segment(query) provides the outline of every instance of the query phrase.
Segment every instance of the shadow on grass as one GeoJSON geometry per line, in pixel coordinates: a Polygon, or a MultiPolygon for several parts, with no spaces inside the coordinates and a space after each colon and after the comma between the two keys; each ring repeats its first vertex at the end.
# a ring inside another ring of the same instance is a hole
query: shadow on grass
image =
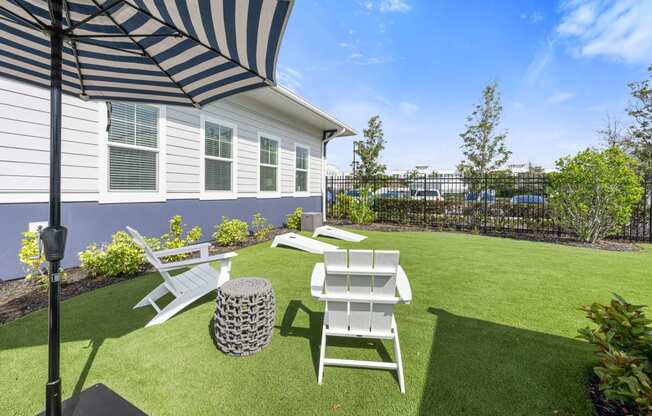
{"type": "Polygon", "coordinates": [[[586,343],[568,338],[516,328],[452,314],[444,310],[430,307],[427,311],[436,317],[428,366],[418,415],[453,414],[486,415],[552,415],[592,415],[587,393],[587,371],[593,359],[592,350],[586,343]]]}
{"type": "MultiPolygon", "coordinates": [[[[312,311],[299,300],[291,300],[288,305],[285,312],[280,326],[276,326],[280,331],[280,335],[284,337],[298,337],[307,339],[310,346],[314,372],[316,378],[318,373],[321,335],[324,313],[312,311]],[[300,310],[309,316],[309,328],[292,326],[300,310]]],[[[379,355],[382,361],[390,362],[392,360],[383,343],[379,340],[336,337],[328,337],[328,346],[351,348],[360,348],[375,349],[379,355]]],[[[392,372],[397,380],[395,372],[392,372]]]]}

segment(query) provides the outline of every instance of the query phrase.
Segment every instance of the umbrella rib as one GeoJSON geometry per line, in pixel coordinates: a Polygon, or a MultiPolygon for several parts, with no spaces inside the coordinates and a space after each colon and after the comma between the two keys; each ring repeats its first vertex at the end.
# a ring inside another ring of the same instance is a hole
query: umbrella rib
{"type": "MultiPolygon", "coordinates": [[[[161,66],[146,50],[143,46],[128,33],[113,17],[108,10],[105,10],[104,13],[113,23],[116,27],[128,37],[135,44],[139,47],[145,57],[155,64],[183,94],[192,104],[192,105],[197,107],[199,106],[177,81],[164,69],[161,66]]],[[[96,0],[91,0],[98,8],[100,7],[96,0]]]]}
{"type": "Polygon", "coordinates": [[[123,49],[106,45],[100,44],[84,39],[76,39],[76,42],[90,45],[94,46],[113,50],[142,57],[144,56],[143,53],[130,50],[123,49]]]}
{"type": "Polygon", "coordinates": [[[125,1],[126,0],[116,0],[107,5],[102,7],[95,5],[101,9],[83,19],[74,25],[70,25],[69,32],[79,28],[82,25],[104,13],[106,11],[112,8],[116,5],[125,1]]]}
{"type": "MultiPolygon", "coordinates": [[[[81,96],[85,96],[85,89],[83,77],[77,49],[76,41],[69,38],[75,61],[75,66],[76,66],[79,83],[80,84],[81,96]]],[[[64,0],[63,2],[64,10],[65,8],[66,18],[70,27],[72,21],[70,17],[70,12],[68,2],[68,0],[64,0]]]]}
{"type": "Polygon", "coordinates": [[[47,27],[46,26],[46,24],[42,21],[25,7],[20,0],[14,0],[11,2],[15,4],[18,6],[29,15],[32,17],[39,27],[43,28],[47,27]]]}
{"type": "Polygon", "coordinates": [[[184,36],[190,39],[212,51],[216,53],[227,60],[245,70],[253,74],[265,82],[268,83],[272,82],[271,80],[261,75],[256,71],[241,64],[241,63],[226,55],[211,46],[205,44],[198,39],[192,36],[188,33],[180,30],[176,27],[160,19],[153,15],[148,11],[143,9],[136,5],[126,0],[125,4],[139,11],[147,16],[152,19],[167,27],[172,29],[180,33],[184,36]]]}
{"type": "Polygon", "coordinates": [[[31,28],[37,30],[41,32],[45,29],[44,28],[39,26],[38,23],[32,22],[29,20],[21,16],[16,14],[10,10],[7,9],[2,6],[0,6],[0,10],[1,10],[9,14],[19,20],[20,22],[14,21],[12,22],[16,23],[20,23],[21,22],[26,25],[31,28]]]}
{"type": "Polygon", "coordinates": [[[128,35],[108,34],[83,35],[74,35],[68,36],[71,38],[76,38],[74,39],[83,38],[113,38],[136,37],[179,37],[183,36],[179,33],[172,34],[132,34],[128,35]]]}

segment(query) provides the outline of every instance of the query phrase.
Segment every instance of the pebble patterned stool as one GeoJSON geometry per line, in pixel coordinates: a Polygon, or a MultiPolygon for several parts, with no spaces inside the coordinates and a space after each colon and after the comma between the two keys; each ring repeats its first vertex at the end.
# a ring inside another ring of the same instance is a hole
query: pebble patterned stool
{"type": "Polygon", "coordinates": [[[240,278],[225,282],[217,291],[217,304],[214,323],[215,340],[219,349],[226,354],[236,356],[244,356],[256,353],[270,343],[272,336],[275,319],[275,297],[273,289],[269,281],[261,278],[240,278]]]}

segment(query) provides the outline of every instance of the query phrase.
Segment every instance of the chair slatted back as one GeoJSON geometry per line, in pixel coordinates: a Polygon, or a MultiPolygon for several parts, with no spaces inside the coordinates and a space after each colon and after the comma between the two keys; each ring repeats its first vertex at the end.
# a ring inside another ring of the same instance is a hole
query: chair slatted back
{"type": "Polygon", "coordinates": [[[399,257],[399,251],[345,250],[328,251],[324,253],[326,273],[324,289],[326,295],[341,295],[348,296],[352,300],[327,300],[327,324],[329,328],[341,331],[370,331],[387,333],[391,331],[394,303],[390,299],[395,298],[396,288],[396,275],[398,271],[399,257]],[[383,303],[374,302],[374,297],[378,300],[383,297],[383,303]]]}
{"type": "Polygon", "coordinates": [[[143,249],[146,258],[160,273],[169,289],[176,295],[177,295],[183,292],[182,288],[175,284],[172,278],[168,272],[160,269],[162,263],[154,253],[140,233],[136,230],[128,226],[126,228],[132,237],[135,243],[143,249]]]}

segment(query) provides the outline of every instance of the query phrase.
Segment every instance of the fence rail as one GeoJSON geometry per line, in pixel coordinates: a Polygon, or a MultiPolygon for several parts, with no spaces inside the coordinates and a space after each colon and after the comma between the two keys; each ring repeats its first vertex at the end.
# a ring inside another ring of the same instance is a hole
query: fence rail
{"type": "MultiPolygon", "coordinates": [[[[351,211],[361,199],[366,199],[374,212],[376,222],[423,226],[441,229],[464,230],[498,234],[536,234],[554,236],[573,236],[570,231],[562,228],[553,218],[548,202],[548,183],[545,176],[514,175],[508,176],[466,177],[458,175],[442,175],[435,177],[424,176],[411,178],[396,176],[374,178],[363,183],[352,177],[326,177],[326,216],[330,220],[348,219],[351,211]]],[[[652,212],[652,179],[642,182],[645,190],[644,196],[636,207],[629,223],[610,235],[609,238],[636,241],[652,241],[651,218],[652,212]]]]}

